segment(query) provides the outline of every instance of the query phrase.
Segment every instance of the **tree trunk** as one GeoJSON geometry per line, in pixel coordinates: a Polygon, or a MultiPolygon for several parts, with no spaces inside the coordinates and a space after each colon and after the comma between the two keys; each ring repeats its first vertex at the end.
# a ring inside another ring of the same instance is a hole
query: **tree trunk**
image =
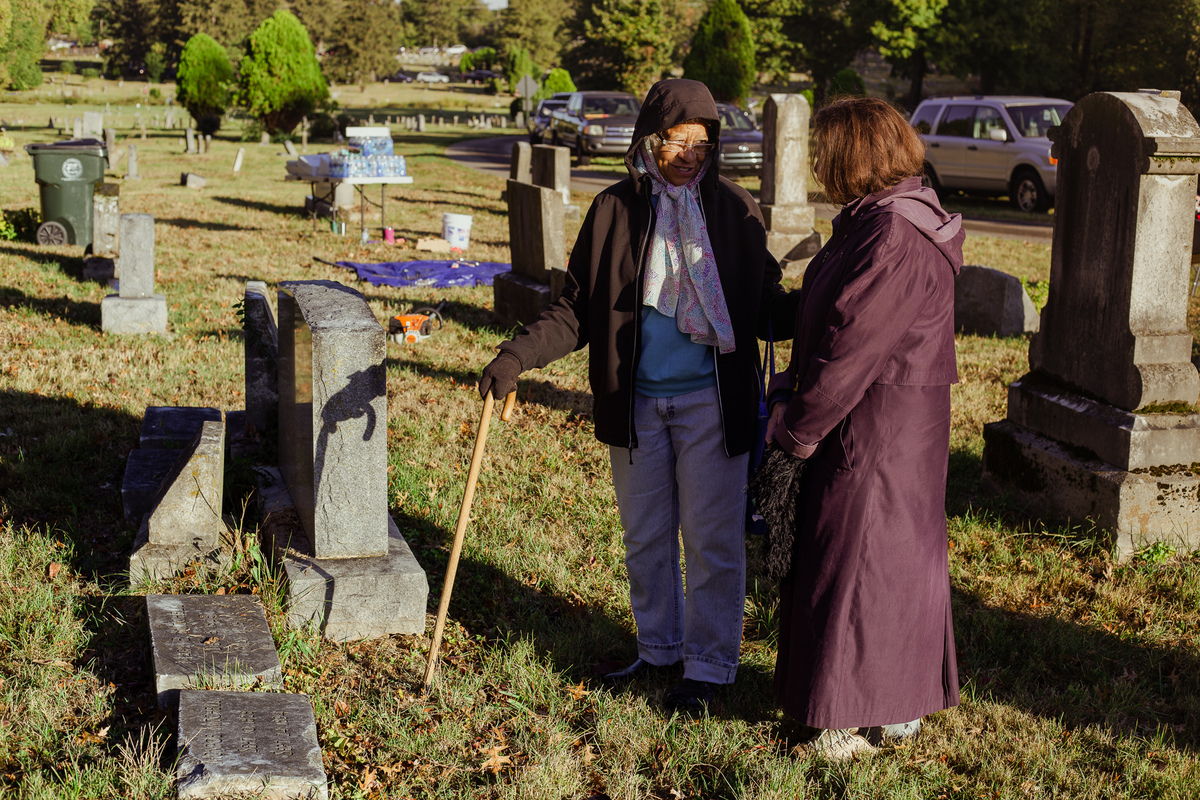
{"type": "Polygon", "coordinates": [[[911,62],[911,86],[908,104],[909,110],[914,110],[921,101],[923,92],[923,80],[927,70],[927,61],[923,49],[919,49],[913,54],[911,62]]]}

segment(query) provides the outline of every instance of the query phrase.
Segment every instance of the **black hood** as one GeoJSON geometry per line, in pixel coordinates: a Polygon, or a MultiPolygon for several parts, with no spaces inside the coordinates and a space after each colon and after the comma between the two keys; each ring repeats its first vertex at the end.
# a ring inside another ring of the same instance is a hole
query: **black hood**
{"type": "MultiPolygon", "coordinates": [[[[703,119],[708,126],[710,140],[719,145],[720,122],[716,104],[707,86],[699,81],[684,79],[665,79],[654,84],[647,94],[636,122],[631,144],[624,161],[632,176],[637,177],[633,157],[646,137],[690,120],[703,119]]],[[[702,181],[716,180],[719,146],[711,155],[712,163],[702,181]]]]}

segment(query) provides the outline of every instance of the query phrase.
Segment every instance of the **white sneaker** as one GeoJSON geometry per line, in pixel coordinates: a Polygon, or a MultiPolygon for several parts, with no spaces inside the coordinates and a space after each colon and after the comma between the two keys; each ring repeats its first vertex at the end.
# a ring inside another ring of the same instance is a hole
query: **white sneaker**
{"type": "Polygon", "coordinates": [[[902,746],[914,742],[921,731],[921,718],[909,722],[864,728],[859,729],[860,734],[866,738],[871,745],[878,746],[884,745],[891,746],[902,746]]]}
{"type": "Polygon", "coordinates": [[[876,749],[867,739],[857,733],[857,729],[824,729],[816,736],[795,748],[794,752],[801,757],[818,756],[829,761],[840,762],[848,761],[861,753],[873,753],[876,749]]]}

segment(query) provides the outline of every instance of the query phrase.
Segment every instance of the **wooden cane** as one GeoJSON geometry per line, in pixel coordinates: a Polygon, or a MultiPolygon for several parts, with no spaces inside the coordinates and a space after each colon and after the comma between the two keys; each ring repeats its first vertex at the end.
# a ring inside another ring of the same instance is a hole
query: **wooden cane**
{"type": "MultiPolygon", "coordinates": [[[[473,498],[481,466],[494,400],[490,391],[485,398],[464,494],[458,518],[455,536],[450,555],[423,683],[423,696],[428,697],[431,693],[445,623],[473,498]]],[[[507,395],[500,419],[506,421],[510,418],[516,399],[516,394],[514,390],[507,395]]]]}

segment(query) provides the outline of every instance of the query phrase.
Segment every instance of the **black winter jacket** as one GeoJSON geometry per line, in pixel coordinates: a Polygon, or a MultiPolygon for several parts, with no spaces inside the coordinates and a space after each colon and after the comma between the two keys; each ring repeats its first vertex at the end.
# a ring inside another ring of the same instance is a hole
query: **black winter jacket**
{"type": "MultiPolygon", "coordinates": [[[[570,256],[564,292],[542,311],[540,317],[499,348],[518,357],[524,370],[543,367],[566,354],[590,345],[589,378],[594,400],[595,436],[606,445],[637,448],[637,434],[632,423],[634,385],[640,351],[643,264],[655,222],[650,177],[636,173],[632,158],[645,137],[690,120],[706,120],[713,137],[719,129],[718,111],[706,86],[696,81],[674,79],[655,84],[646,97],[625,162],[631,176],[601,192],[593,201],[570,256]]],[[[776,339],[788,339],[794,328],[795,302],[779,284],[781,269],[767,250],[764,224],[757,204],[743,188],[718,175],[716,150],[708,157],[715,160],[699,184],[701,203],[735,337],[735,351],[725,354],[714,353],[727,456],[749,451],[756,429],[755,420],[761,364],[757,338],[767,338],[768,316],[776,339]]]]}

